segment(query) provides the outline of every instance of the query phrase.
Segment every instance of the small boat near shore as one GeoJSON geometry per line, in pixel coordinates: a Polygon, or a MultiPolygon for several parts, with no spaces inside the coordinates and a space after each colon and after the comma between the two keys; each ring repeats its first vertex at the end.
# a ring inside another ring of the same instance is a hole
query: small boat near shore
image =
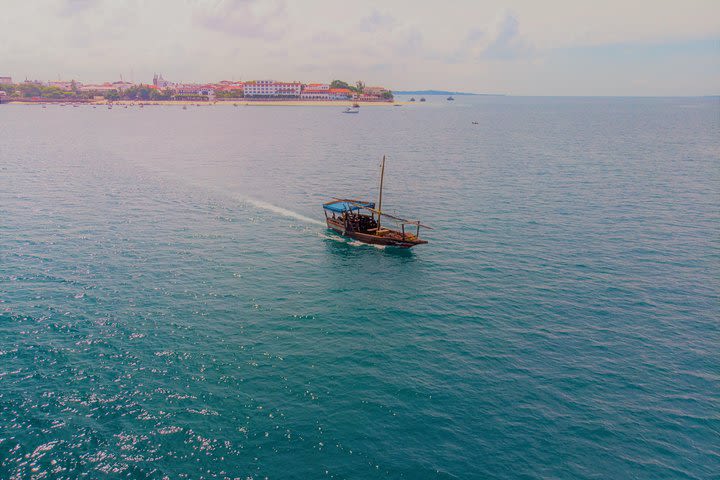
{"type": "Polygon", "coordinates": [[[351,106],[353,107],[348,107],[342,112],[345,113],[355,114],[359,113],[359,106],[351,106]]]}
{"type": "Polygon", "coordinates": [[[453,101],[455,100],[452,96],[448,96],[450,97],[447,97],[447,101],[453,101]]]}
{"type": "Polygon", "coordinates": [[[420,239],[420,227],[432,229],[416,220],[408,220],[382,212],[382,197],[385,162],[384,155],[381,167],[379,197],[377,209],[374,202],[342,198],[335,198],[323,204],[327,227],[342,235],[367,244],[410,248],[416,245],[427,244],[426,240],[420,239]],[[393,222],[398,225],[398,229],[392,229],[382,225],[383,219],[393,222]],[[414,227],[415,233],[406,231],[406,226],[414,227]]]}

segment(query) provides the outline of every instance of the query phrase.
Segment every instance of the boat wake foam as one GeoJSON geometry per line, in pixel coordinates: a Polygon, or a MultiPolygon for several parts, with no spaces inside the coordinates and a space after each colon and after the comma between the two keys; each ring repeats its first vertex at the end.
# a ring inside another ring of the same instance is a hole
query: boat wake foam
{"type": "Polygon", "coordinates": [[[243,198],[243,201],[255,207],[275,213],[282,216],[299,220],[311,224],[324,226],[325,224],[319,220],[308,217],[288,209],[281,207],[262,201],[250,198],[243,198]]]}
{"type": "Polygon", "coordinates": [[[327,235],[323,233],[318,233],[318,236],[322,238],[334,241],[341,243],[349,243],[347,240],[341,237],[331,235],[327,235]]]}
{"type": "MultiPolygon", "coordinates": [[[[275,213],[282,216],[299,220],[306,223],[325,227],[327,225],[323,222],[318,220],[270,203],[255,199],[245,197],[242,200],[248,204],[260,209],[275,213]]],[[[349,245],[355,247],[365,247],[370,246],[383,251],[387,246],[383,245],[366,244],[355,240],[349,240],[339,236],[327,235],[323,233],[317,233],[320,237],[349,245]]]]}
{"type": "Polygon", "coordinates": [[[322,238],[346,244],[353,247],[373,247],[380,250],[383,250],[387,247],[384,245],[368,244],[354,240],[349,240],[343,237],[333,235],[329,235],[322,233],[317,234],[322,238]]]}
{"type": "Polygon", "coordinates": [[[371,247],[375,248],[379,250],[384,250],[387,246],[385,245],[369,244],[358,241],[353,240],[353,241],[348,242],[349,245],[357,247],[371,247]]]}

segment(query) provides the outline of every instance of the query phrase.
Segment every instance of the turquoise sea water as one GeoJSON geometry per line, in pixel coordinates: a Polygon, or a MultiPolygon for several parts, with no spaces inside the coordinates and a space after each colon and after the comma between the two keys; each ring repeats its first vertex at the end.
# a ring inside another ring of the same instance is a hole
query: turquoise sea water
{"type": "Polygon", "coordinates": [[[363,109],[359,115],[344,115],[336,108],[282,107],[159,107],[106,109],[2,105],[0,109],[0,478],[205,478],[464,479],[491,478],[710,479],[720,473],[720,105],[716,99],[457,98],[453,104],[432,96],[425,105],[363,109]],[[389,210],[421,219],[436,229],[425,235],[431,244],[405,251],[350,244],[323,229],[321,203],[335,194],[375,199],[380,157],[388,155],[385,202],[389,210]]]}

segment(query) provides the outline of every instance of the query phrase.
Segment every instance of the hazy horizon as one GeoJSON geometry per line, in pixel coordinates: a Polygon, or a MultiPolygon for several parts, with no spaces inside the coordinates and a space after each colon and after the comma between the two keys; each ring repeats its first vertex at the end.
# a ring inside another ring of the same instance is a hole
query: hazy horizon
{"type": "Polygon", "coordinates": [[[544,3],[493,0],[482,3],[460,0],[444,3],[442,7],[403,0],[386,3],[371,0],[351,10],[325,0],[311,0],[298,4],[282,0],[193,0],[177,1],[44,0],[33,2],[11,0],[4,2],[0,27],[5,33],[5,41],[0,44],[0,76],[12,76],[14,81],[33,80],[75,79],[86,84],[120,79],[148,83],[156,72],[175,82],[206,82],[268,78],[307,82],[340,79],[352,82],[362,79],[368,85],[382,85],[395,90],[442,90],[522,96],[715,96],[720,88],[720,3],[700,0],[682,3],[642,0],[630,3],[613,0],[597,6],[564,1],[544,3]]]}

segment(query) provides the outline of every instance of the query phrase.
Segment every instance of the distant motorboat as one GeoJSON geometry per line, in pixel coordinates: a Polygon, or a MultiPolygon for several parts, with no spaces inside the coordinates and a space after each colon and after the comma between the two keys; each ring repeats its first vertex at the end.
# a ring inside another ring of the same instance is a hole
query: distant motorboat
{"type": "Polygon", "coordinates": [[[187,106],[185,105],[183,105],[182,109],[185,110],[187,110],[187,106]]]}
{"type": "Polygon", "coordinates": [[[426,100],[423,96],[421,99],[420,97],[420,102],[426,102],[426,100]]]}
{"type": "Polygon", "coordinates": [[[345,113],[350,113],[355,114],[359,113],[359,107],[354,107],[354,106],[352,107],[348,107],[342,112],[345,113]]]}
{"type": "Polygon", "coordinates": [[[410,100],[410,102],[415,102],[416,101],[414,97],[413,96],[410,100]]]}
{"type": "Polygon", "coordinates": [[[450,97],[447,97],[447,101],[453,101],[455,100],[452,96],[448,96],[450,97]]]}
{"type": "Polygon", "coordinates": [[[473,121],[472,123],[473,125],[477,125],[480,124],[476,121],[473,121]]]}

